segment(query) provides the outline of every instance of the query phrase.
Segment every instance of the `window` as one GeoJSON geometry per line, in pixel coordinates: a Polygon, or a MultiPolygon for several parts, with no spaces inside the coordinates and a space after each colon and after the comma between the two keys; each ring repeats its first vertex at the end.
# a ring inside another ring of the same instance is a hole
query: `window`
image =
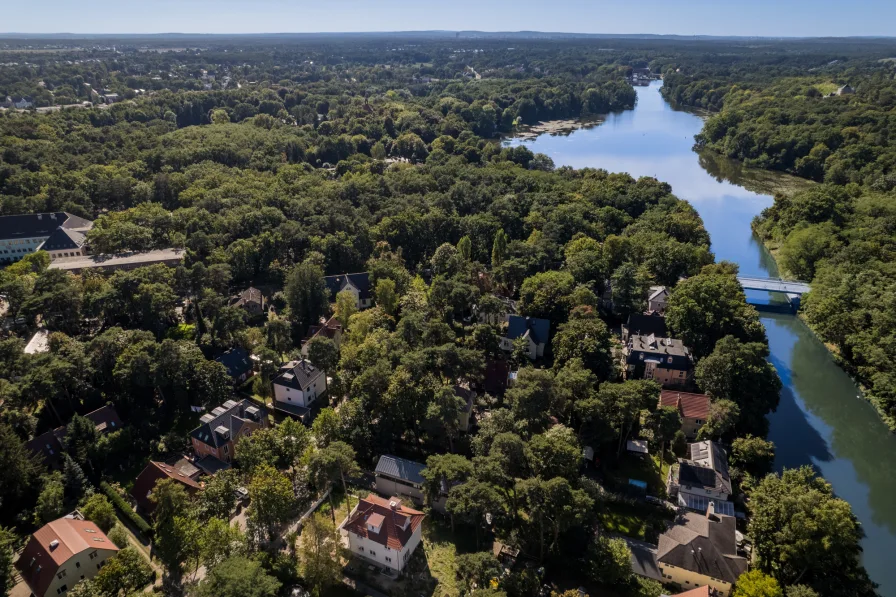
{"type": "Polygon", "coordinates": [[[57,578],[60,579],[64,578],[67,574],[65,570],[61,570],[57,575],[57,578]]]}
{"type": "Polygon", "coordinates": [[[370,555],[374,556],[374,557],[376,556],[376,552],[372,551],[374,550],[369,550],[370,555]]]}
{"type": "Polygon", "coordinates": [[[386,562],[387,562],[391,563],[392,561],[393,560],[389,557],[387,557],[385,558],[386,562]]]}
{"type": "Polygon", "coordinates": [[[80,562],[76,562],[76,568],[80,568],[81,565],[80,562]]]}
{"type": "Polygon", "coordinates": [[[364,547],[362,546],[360,546],[358,547],[359,551],[363,552],[364,551],[364,547]]]}
{"type": "Polygon", "coordinates": [[[98,553],[99,552],[95,551],[90,554],[89,555],[89,559],[93,560],[96,556],[97,558],[98,553]]]}
{"type": "Polygon", "coordinates": [[[66,592],[67,590],[67,585],[61,585],[57,590],[57,594],[61,594],[66,592]]]}

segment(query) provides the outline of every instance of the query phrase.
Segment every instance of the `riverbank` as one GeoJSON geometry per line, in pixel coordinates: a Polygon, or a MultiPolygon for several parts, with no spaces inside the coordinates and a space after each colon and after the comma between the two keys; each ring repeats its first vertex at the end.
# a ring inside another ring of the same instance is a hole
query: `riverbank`
{"type": "MultiPolygon", "coordinates": [[[[896,569],[890,561],[896,544],[896,439],[882,422],[876,410],[864,397],[852,378],[838,366],[832,353],[799,318],[786,314],[759,313],[769,341],[769,357],[783,383],[778,409],[769,415],[769,440],[776,444],[775,471],[811,465],[831,484],[836,494],[848,502],[864,531],[862,560],[872,579],[880,585],[880,595],[896,595],[896,569]]],[[[659,83],[636,90],[639,98],[634,110],[608,115],[604,125],[576,130],[564,137],[543,134],[536,139],[511,139],[504,143],[524,145],[532,151],[550,156],[557,166],[602,168],[612,172],[628,172],[632,177],[651,176],[670,184],[675,194],[691,203],[700,215],[711,238],[716,261],[728,260],[738,265],[743,276],[774,277],[778,272],[774,258],[750,227],[753,219],[773,203],[773,194],[790,192],[815,184],[781,173],[751,169],[716,154],[693,152],[694,136],[702,129],[703,119],[690,112],[672,108],[658,93],[659,83]]],[[[766,294],[749,292],[751,303],[770,299],[766,294]]]]}

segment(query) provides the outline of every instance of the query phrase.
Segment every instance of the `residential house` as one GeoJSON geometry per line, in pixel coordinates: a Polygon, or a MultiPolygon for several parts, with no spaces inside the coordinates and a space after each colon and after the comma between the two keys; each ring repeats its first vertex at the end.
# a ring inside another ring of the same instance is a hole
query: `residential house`
{"type": "Polygon", "coordinates": [[[513,350],[515,340],[522,338],[526,339],[527,349],[527,355],[531,361],[543,357],[545,347],[549,339],[550,320],[514,315],[509,315],[506,333],[500,340],[501,349],[509,352],[513,350]]]}
{"type": "Polygon", "coordinates": [[[340,525],[339,530],[346,548],[356,557],[400,574],[404,571],[413,553],[420,543],[422,523],[425,516],[423,512],[404,506],[400,498],[396,497],[385,499],[371,493],[367,498],[360,499],[358,504],[340,525]]]}
{"type": "Polygon", "coordinates": [[[711,504],[716,512],[729,516],[734,516],[734,505],[729,499],[732,491],[732,486],[728,467],[727,456],[719,444],[710,440],[689,444],[689,459],[680,458],[669,470],[667,481],[667,493],[671,501],[675,499],[679,506],[704,513],[711,504]]]}
{"type": "Polygon", "coordinates": [[[735,517],[715,514],[713,507],[709,506],[705,514],[687,512],[679,515],[671,527],[659,537],[657,552],[657,564],[665,584],[672,584],[685,588],[708,586],[717,591],[718,597],[730,597],[731,591],[739,576],[747,570],[748,560],[737,553],[735,517]]]}
{"type": "Polygon", "coordinates": [[[509,364],[504,359],[487,359],[482,383],[479,386],[482,391],[493,396],[502,396],[507,389],[508,377],[510,370],[509,364]]]}
{"type": "Polygon", "coordinates": [[[264,313],[265,301],[263,294],[260,290],[254,287],[249,287],[241,292],[231,300],[231,305],[239,307],[246,311],[251,316],[256,316],[264,313]]]}
{"type": "Polygon", "coordinates": [[[50,331],[45,328],[39,328],[30,339],[23,350],[24,354],[41,354],[49,351],[49,339],[50,331]]]}
{"type": "Polygon", "coordinates": [[[690,350],[679,340],[651,335],[632,334],[623,350],[623,364],[626,379],[653,379],[665,387],[683,388],[692,385],[694,366],[690,350]]]}
{"type": "Polygon", "coordinates": [[[120,95],[116,93],[105,93],[102,97],[104,103],[108,104],[112,104],[121,101],[120,95]]]}
{"type": "MultiPolygon", "coordinates": [[[[202,486],[197,480],[200,474],[198,467],[189,465],[193,468],[188,468],[183,465],[171,464],[151,460],[136,479],[130,493],[136,502],[138,511],[151,515],[156,506],[152,499],[152,494],[158,482],[167,479],[171,479],[183,485],[188,494],[192,495],[198,492],[202,486]]],[[[187,464],[191,464],[184,459],[180,459],[187,464]]]]}
{"type": "Polygon", "coordinates": [[[314,367],[306,358],[299,361],[290,361],[281,366],[279,373],[273,380],[274,408],[281,411],[304,420],[319,397],[325,393],[327,386],[326,375],[321,369],[314,367]]]}
{"type": "Polygon", "coordinates": [[[621,335],[623,343],[627,343],[632,335],[653,335],[657,337],[668,337],[668,332],[664,316],[654,311],[645,314],[633,313],[629,317],[626,323],[621,326],[621,335]]]}
{"type": "Polygon", "coordinates": [[[670,294],[668,290],[665,286],[653,286],[649,288],[648,301],[648,311],[663,314],[667,306],[669,295],[670,294]]]}
{"type": "Polygon", "coordinates": [[[58,269],[76,274],[85,270],[102,268],[103,272],[112,272],[122,270],[130,270],[157,264],[175,267],[183,262],[184,249],[159,249],[145,252],[132,252],[116,254],[88,255],[77,256],[66,259],[60,259],[51,263],[48,269],[58,269]]]}
{"type": "MultiPolygon", "coordinates": [[[[65,438],[67,431],[67,426],[61,426],[46,432],[26,442],[25,447],[48,468],[55,470],[62,470],[64,464],[65,438]]],[[[94,423],[98,435],[103,435],[118,430],[123,426],[122,422],[115,409],[110,404],[88,413],[83,416],[94,423]]]]}
{"type": "Polygon", "coordinates": [[[424,480],[421,473],[426,468],[424,464],[390,455],[380,455],[375,471],[375,481],[376,491],[382,495],[391,496],[397,496],[408,499],[421,506],[425,503],[425,496],[423,488],[424,480]]]}
{"type": "Polygon", "coordinates": [[[27,254],[41,250],[43,245],[59,227],[71,230],[87,230],[92,226],[92,222],[65,212],[46,213],[0,216],[0,264],[17,261],[27,254]]]}
{"type": "Polygon", "coordinates": [[[35,597],[63,595],[80,581],[92,579],[109,558],[120,550],[95,523],[85,520],[78,511],[46,524],[32,535],[15,564],[17,569],[35,597]]]}
{"type": "Polygon", "coordinates": [[[707,585],[706,585],[680,593],[677,593],[674,597],[719,597],[719,593],[713,588],[707,585]]]}
{"type": "Polygon", "coordinates": [[[696,438],[700,428],[705,424],[710,412],[710,398],[704,394],[692,393],[675,390],[663,390],[660,396],[659,407],[668,407],[675,408],[680,414],[682,431],[688,439],[696,438]]]}
{"type": "Polygon", "coordinates": [[[257,429],[268,427],[267,410],[247,398],[240,401],[229,400],[209,413],[203,415],[200,419],[201,424],[190,433],[193,449],[198,458],[213,457],[225,463],[232,462],[235,444],[241,437],[248,436],[257,429]]]}
{"type": "Polygon", "coordinates": [[[342,291],[347,290],[351,292],[356,298],[356,305],[359,310],[369,308],[372,304],[372,292],[370,279],[368,271],[358,273],[344,274],[325,277],[325,282],[330,293],[330,301],[335,302],[337,294],[342,291]]]}
{"type": "Polygon", "coordinates": [[[301,352],[304,357],[308,358],[308,343],[313,339],[318,337],[327,338],[333,341],[337,348],[341,345],[342,327],[335,315],[326,320],[322,318],[319,324],[310,326],[307,337],[302,340],[302,345],[301,352]]]}
{"type": "Polygon", "coordinates": [[[217,357],[215,361],[222,364],[225,368],[229,377],[233,380],[235,384],[244,382],[253,375],[253,364],[247,351],[241,347],[234,347],[217,357]]]}

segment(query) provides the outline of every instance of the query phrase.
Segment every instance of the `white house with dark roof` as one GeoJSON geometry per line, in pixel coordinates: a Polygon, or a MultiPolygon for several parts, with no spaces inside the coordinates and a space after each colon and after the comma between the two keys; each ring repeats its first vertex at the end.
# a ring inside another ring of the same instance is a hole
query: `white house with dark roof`
{"type": "Polygon", "coordinates": [[[550,327],[550,320],[531,317],[524,317],[510,314],[507,319],[507,328],[505,334],[500,339],[500,346],[502,350],[510,352],[513,348],[515,339],[522,338],[527,342],[527,355],[531,361],[543,357],[545,348],[549,339],[550,327]]]}
{"type": "Polygon", "coordinates": [[[372,292],[370,279],[368,271],[358,273],[344,274],[325,277],[325,282],[330,293],[330,301],[335,302],[338,293],[347,290],[356,296],[356,305],[359,310],[369,308],[372,304],[372,292]]]}
{"type": "MultiPolygon", "coordinates": [[[[94,225],[91,221],[63,212],[0,216],[0,263],[8,263],[16,261],[28,254],[42,249],[45,243],[59,228],[63,228],[62,236],[67,236],[67,231],[75,231],[74,237],[79,238],[94,225]]],[[[75,249],[68,249],[69,254],[75,249]]],[[[72,241],[73,245],[78,244],[72,241]]]]}
{"type": "Polygon", "coordinates": [[[404,506],[401,499],[397,497],[386,499],[370,493],[366,498],[360,499],[357,505],[339,526],[344,545],[354,556],[399,574],[403,571],[422,538],[422,522],[425,516],[423,512],[404,506]]]}
{"type": "Polygon", "coordinates": [[[295,361],[290,361],[281,366],[279,373],[272,382],[274,399],[273,405],[275,409],[300,418],[305,419],[310,412],[311,408],[320,396],[325,393],[327,386],[326,375],[322,370],[314,366],[306,359],[295,361]]]}
{"type": "Polygon", "coordinates": [[[648,311],[663,314],[668,304],[669,292],[665,286],[653,286],[649,289],[648,300],[648,311]]]}

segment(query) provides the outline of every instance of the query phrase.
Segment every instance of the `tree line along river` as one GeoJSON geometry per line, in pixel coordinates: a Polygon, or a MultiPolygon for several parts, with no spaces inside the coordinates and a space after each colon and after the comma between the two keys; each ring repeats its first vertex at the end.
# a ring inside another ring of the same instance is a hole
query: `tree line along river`
{"type": "MultiPolygon", "coordinates": [[[[826,348],[799,319],[791,315],[763,314],[761,320],[768,334],[771,360],[783,383],[778,410],[770,415],[770,438],[776,445],[775,470],[811,464],[831,483],[838,496],[847,500],[864,528],[864,564],[884,597],[896,594],[896,439],[879,419],[872,406],[862,399],[856,384],[835,363],[826,348]]],[[[697,154],[693,150],[694,135],[702,129],[702,117],[672,108],[658,92],[662,84],[658,80],[647,87],[637,87],[638,101],[634,110],[613,114],[596,126],[579,129],[565,135],[543,134],[535,138],[506,140],[509,145],[525,144],[532,152],[548,154],[558,166],[603,168],[611,172],[629,172],[633,177],[652,176],[671,185],[676,196],[690,202],[700,214],[711,237],[715,259],[738,263],[742,276],[777,276],[776,262],[753,234],[750,226],[752,219],[773,202],[772,193],[808,184],[786,175],[748,169],[718,156],[697,154]]],[[[749,292],[751,302],[770,298],[749,292]]]]}

